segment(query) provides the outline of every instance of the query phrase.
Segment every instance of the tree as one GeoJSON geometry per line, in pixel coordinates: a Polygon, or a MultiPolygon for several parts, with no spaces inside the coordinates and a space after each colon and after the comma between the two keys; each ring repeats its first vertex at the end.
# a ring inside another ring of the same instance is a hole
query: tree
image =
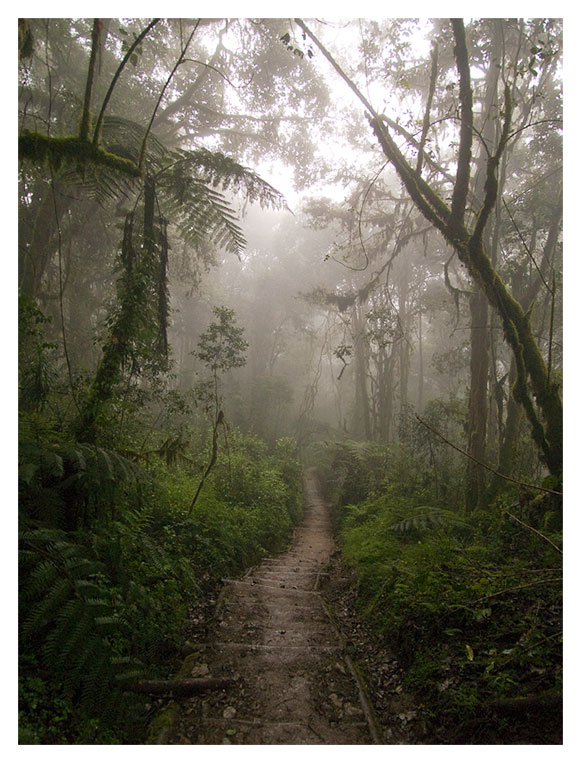
{"type": "Polygon", "coordinates": [[[218,452],[218,427],[225,424],[220,388],[221,375],[230,369],[243,366],[246,362],[245,353],[249,345],[243,338],[244,330],[236,325],[234,319],[234,311],[224,306],[212,309],[219,321],[211,323],[206,331],[200,337],[196,356],[203,361],[207,368],[211,372],[212,396],[212,401],[214,409],[212,443],[212,451],[210,461],[199,484],[190,506],[191,513],[207,477],[216,463],[218,452]]]}
{"type": "Polygon", "coordinates": [[[507,79],[504,86],[503,115],[500,133],[494,145],[487,147],[486,172],[482,196],[478,199],[469,198],[471,171],[473,160],[474,116],[470,66],[464,23],[460,18],[452,20],[455,58],[459,81],[460,127],[456,161],[457,165],[450,205],[445,201],[411,164],[398,147],[391,133],[393,122],[378,113],[353,82],[345,74],[327,50],[303,22],[297,18],[296,23],[314,42],[366,108],[373,131],[385,155],[394,167],[410,196],[423,215],[445,238],[501,320],[505,338],[515,358],[516,376],[513,393],[525,412],[531,426],[534,441],[551,474],[559,477],[562,471],[562,406],[558,383],[553,379],[531,325],[530,316],[513,295],[493,264],[485,246],[485,230],[497,204],[499,187],[498,170],[503,156],[513,136],[511,132],[515,106],[517,71],[511,85],[507,79]],[[468,204],[473,210],[468,221],[468,204]]]}

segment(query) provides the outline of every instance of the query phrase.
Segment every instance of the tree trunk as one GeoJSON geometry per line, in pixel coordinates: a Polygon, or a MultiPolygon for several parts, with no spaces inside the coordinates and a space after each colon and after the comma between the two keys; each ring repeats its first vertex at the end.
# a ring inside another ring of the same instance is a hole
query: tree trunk
{"type": "MultiPolygon", "coordinates": [[[[543,355],[531,327],[529,317],[521,305],[511,294],[490,259],[483,237],[488,220],[499,199],[498,170],[501,159],[511,136],[512,94],[509,85],[505,86],[502,130],[498,141],[488,155],[483,198],[470,230],[465,222],[472,157],[473,115],[470,64],[463,21],[453,18],[454,52],[458,73],[461,123],[456,176],[450,205],[412,168],[391,136],[388,119],[377,113],[366,98],[319,41],[299,18],[295,22],[308,35],[362,103],[370,115],[370,124],[385,155],[394,167],[416,206],[430,223],[443,235],[501,320],[505,337],[515,357],[517,376],[513,392],[525,412],[531,426],[533,438],[541,456],[552,475],[562,475],[562,403],[558,385],[551,380],[543,355]]],[[[471,201],[472,208],[478,205],[475,199],[471,201]]]]}
{"type": "MultiPolygon", "coordinates": [[[[470,297],[471,333],[470,382],[467,430],[467,452],[476,460],[485,462],[488,399],[487,398],[487,386],[489,359],[488,342],[488,334],[486,330],[486,323],[488,319],[488,305],[484,295],[479,291],[470,297]]],[[[485,475],[483,469],[470,459],[467,466],[467,480],[465,501],[467,513],[484,506],[485,475]]]]}
{"type": "Polygon", "coordinates": [[[418,316],[418,358],[419,362],[418,369],[418,383],[417,406],[417,411],[421,414],[423,410],[424,379],[423,345],[422,326],[422,312],[420,308],[418,316]]]}
{"type": "Polygon", "coordinates": [[[358,436],[363,437],[367,440],[371,440],[371,426],[367,382],[367,345],[364,333],[365,329],[360,306],[355,305],[353,309],[353,327],[355,362],[355,379],[356,389],[354,433],[358,436]]]}

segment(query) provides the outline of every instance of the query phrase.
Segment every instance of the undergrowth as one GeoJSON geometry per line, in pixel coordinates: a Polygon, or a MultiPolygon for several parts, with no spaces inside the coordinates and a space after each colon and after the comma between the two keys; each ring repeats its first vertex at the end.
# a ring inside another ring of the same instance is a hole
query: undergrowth
{"type": "MultiPolygon", "coordinates": [[[[371,625],[379,640],[391,647],[404,674],[403,687],[414,695],[430,741],[437,743],[456,744],[521,743],[559,743],[561,731],[562,664],[562,571],[560,506],[556,497],[540,493],[538,498],[516,491],[504,493],[484,512],[467,516],[435,487],[418,454],[402,444],[399,448],[350,442],[329,446],[326,458],[329,489],[345,563],[357,569],[357,605],[361,618],[371,625]]],[[[451,483],[461,481],[458,467],[451,483]]]]}
{"type": "Polygon", "coordinates": [[[284,546],[301,511],[301,472],[292,440],[282,440],[270,449],[258,439],[233,432],[195,506],[189,510],[200,476],[194,458],[182,465],[151,453],[145,464],[114,450],[71,441],[37,411],[22,415],[19,458],[20,520],[19,524],[20,672],[19,737],[22,744],[93,744],[140,743],[149,711],[147,700],[131,691],[131,683],[141,677],[165,678],[180,657],[189,605],[203,598],[221,577],[234,575],[284,546]]]}

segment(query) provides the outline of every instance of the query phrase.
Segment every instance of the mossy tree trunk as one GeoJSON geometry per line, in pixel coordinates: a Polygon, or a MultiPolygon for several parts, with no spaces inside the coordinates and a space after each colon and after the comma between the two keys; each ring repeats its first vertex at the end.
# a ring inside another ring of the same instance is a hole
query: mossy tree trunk
{"type": "Polygon", "coordinates": [[[460,79],[461,119],[460,141],[457,174],[450,208],[425,181],[417,176],[392,139],[382,118],[375,115],[371,120],[373,129],[384,152],[396,169],[412,198],[425,217],[430,220],[454,249],[470,275],[486,297],[489,304],[500,317],[505,338],[514,354],[517,376],[512,392],[528,418],[535,443],[551,474],[559,476],[562,472],[562,404],[558,385],[550,377],[546,363],[532,329],[529,314],[511,294],[492,263],[485,246],[484,237],[485,229],[498,198],[498,167],[509,138],[512,108],[510,89],[505,86],[504,123],[495,151],[488,155],[483,197],[473,228],[469,230],[465,218],[471,158],[472,129],[473,125],[469,65],[462,20],[454,20],[455,50],[460,79]]]}
{"type": "MultiPolygon", "coordinates": [[[[496,149],[489,151],[483,197],[475,214],[475,222],[469,228],[465,220],[472,162],[473,110],[469,60],[463,19],[452,19],[455,46],[454,51],[459,78],[460,116],[460,138],[457,156],[457,168],[451,203],[447,204],[408,162],[392,138],[390,132],[391,120],[379,115],[322,44],[300,18],[294,21],[317,46],[365,107],[370,116],[370,124],[385,155],[396,170],[417,208],[440,233],[454,250],[472,278],[485,295],[489,304],[500,317],[505,338],[514,355],[517,371],[513,394],[524,410],[531,426],[534,441],[551,474],[562,475],[562,404],[559,386],[551,377],[530,323],[530,315],[512,295],[492,263],[484,243],[484,232],[498,199],[498,168],[510,136],[512,112],[512,99],[510,86],[506,84],[504,94],[504,118],[496,149]]],[[[475,207],[477,200],[471,200],[471,209],[475,207]]]]}
{"type": "MultiPolygon", "coordinates": [[[[467,423],[467,451],[471,458],[468,462],[465,501],[467,512],[485,507],[486,471],[476,463],[486,461],[488,406],[488,383],[490,360],[490,345],[488,327],[489,315],[487,298],[479,289],[469,297],[470,321],[470,388],[467,423]]],[[[500,68],[492,65],[486,74],[482,106],[483,123],[480,127],[481,141],[472,188],[475,198],[482,198],[487,172],[487,151],[492,150],[498,138],[497,121],[489,118],[491,114],[498,113],[498,83],[500,68]]],[[[501,57],[502,27],[496,19],[492,24],[490,59],[497,62],[501,57]]],[[[491,232],[492,215],[485,228],[484,236],[492,261],[496,259],[491,232]]]]}
{"type": "MultiPolygon", "coordinates": [[[[119,305],[117,313],[111,324],[108,337],[103,347],[103,353],[88,394],[75,426],[76,434],[81,441],[92,443],[96,441],[99,420],[104,404],[112,398],[116,388],[123,376],[124,368],[131,356],[136,342],[151,310],[148,304],[151,300],[152,280],[159,281],[155,284],[158,292],[158,311],[163,310],[161,294],[165,294],[166,262],[162,266],[155,262],[165,257],[158,257],[158,250],[163,251],[164,247],[159,245],[159,234],[154,227],[155,186],[151,178],[147,177],[144,184],[143,228],[141,241],[135,245],[134,214],[130,213],[126,218],[121,253],[122,274],[118,287],[119,305]]],[[[161,334],[165,333],[161,324],[161,334]]],[[[164,348],[167,352],[167,342],[164,348]]]]}
{"type": "MultiPolygon", "coordinates": [[[[488,409],[487,390],[489,359],[488,337],[486,327],[488,317],[488,304],[483,294],[479,291],[470,296],[471,336],[470,361],[470,389],[467,424],[467,452],[478,462],[485,462],[488,409]]],[[[485,491],[485,472],[475,461],[469,460],[467,466],[467,477],[465,501],[466,509],[469,513],[474,509],[483,507],[485,491]]]]}

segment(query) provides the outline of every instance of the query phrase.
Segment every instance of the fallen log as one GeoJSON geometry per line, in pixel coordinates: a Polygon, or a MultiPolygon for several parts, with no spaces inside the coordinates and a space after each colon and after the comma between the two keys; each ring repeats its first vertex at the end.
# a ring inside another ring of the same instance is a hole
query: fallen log
{"type": "Polygon", "coordinates": [[[561,694],[554,692],[547,692],[542,694],[531,696],[498,699],[489,703],[489,707],[496,708],[502,710],[519,712],[519,711],[555,709],[561,707],[563,702],[563,698],[561,694]]]}
{"type": "Polygon", "coordinates": [[[142,693],[157,696],[173,695],[174,696],[188,696],[210,690],[227,688],[232,685],[232,680],[223,678],[191,678],[189,679],[161,680],[140,680],[127,687],[131,692],[142,693]]]}

